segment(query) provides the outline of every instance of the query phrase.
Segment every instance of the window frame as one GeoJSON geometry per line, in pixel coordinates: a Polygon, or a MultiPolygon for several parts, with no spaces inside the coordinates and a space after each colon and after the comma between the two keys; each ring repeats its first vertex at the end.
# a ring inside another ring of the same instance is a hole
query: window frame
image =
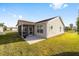
{"type": "Polygon", "coordinates": [[[62,28],[60,25],[60,31],[61,33],[61,28],[62,28]]]}
{"type": "Polygon", "coordinates": [[[37,33],[43,33],[43,25],[37,25],[37,33]]]}
{"type": "Polygon", "coordinates": [[[53,26],[50,27],[52,31],[53,27],[53,26]]]}

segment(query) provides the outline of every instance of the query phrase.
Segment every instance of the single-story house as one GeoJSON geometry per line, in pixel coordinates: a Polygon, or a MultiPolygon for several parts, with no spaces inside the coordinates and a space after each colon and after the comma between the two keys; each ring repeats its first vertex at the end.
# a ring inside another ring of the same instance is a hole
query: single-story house
{"type": "Polygon", "coordinates": [[[16,32],[18,31],[17,28],[18,27],[7,27],[7,31],[11,31],[16,32]]]}
{"type": "Polygon", "coordinates": [[[0,23],[0,34],[2,34],[4,30],[4,26],[3,23],[0,23]]]}
{"type": "Polygon", "coordinates": [[[11,31],[12,30],[11,27],[7,27],[7,31],[11,31]]]}
{"type": "Polygon", "coordinates": [[[62,17],[57,16],[55,17],[54,17],[40,21],[36,22],[25,21],[23,20],[18,20],[17,24],[18,28],[18,32],[22,38],[25,38],[29,35],[35,35],[45,38],[53,37],[54,36],[59,35],[64,33],[64,28],[65,26],[61,18],[62,17]]]}
{"type": "Polygon", "coordinates": [[[11,27],[11,31],[15,32],[19,31],[17,29],[17,27],[11,27]]]}

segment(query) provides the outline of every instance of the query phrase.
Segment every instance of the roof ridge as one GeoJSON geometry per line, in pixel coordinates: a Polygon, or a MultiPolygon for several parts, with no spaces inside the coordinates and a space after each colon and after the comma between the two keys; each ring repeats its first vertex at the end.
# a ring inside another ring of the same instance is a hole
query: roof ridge
{"type": "Polygon", "coordinates": [[[61,17],[60,16],[56,16],[54,17],[49,18],[36,22],[37,23],[44,22],[48,21],[57,17],[61,17]]]}
{"type": "Polygon", "coordinates": [[[17,20],[20,21],[26,22],[30,22],[34,23],[35,22],[24,20],[17,20]]]}

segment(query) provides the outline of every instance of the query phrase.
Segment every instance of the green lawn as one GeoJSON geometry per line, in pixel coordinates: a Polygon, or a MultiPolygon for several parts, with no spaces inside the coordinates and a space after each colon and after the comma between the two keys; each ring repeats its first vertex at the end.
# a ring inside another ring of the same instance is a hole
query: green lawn
{"type": "Polygon", "coordinates": [[[75,54],[73,55],[79,55],[79,35],[78,35],[75,33],[66,33],[62,35],[57,36],[52,38],[46,39],[48,40],[41,41],[41,42],[30,45],[25,41],[19,37],[17,33],[8,33],[5,35],[1,35],[0,38],[0,55],[10,55],[14,56],[12,55],[19,56],[17,55],[21,56],[20,55],[24,56],[27,55],[28,56],[29,55],[33,56],[31,55],[37,55],[35,56],[40,55],[46,55],[44,56],[49,55],[51,56],[52,55],[64,55],[62,54],[66,55],[70,54],[71,55],[75,54]]]}

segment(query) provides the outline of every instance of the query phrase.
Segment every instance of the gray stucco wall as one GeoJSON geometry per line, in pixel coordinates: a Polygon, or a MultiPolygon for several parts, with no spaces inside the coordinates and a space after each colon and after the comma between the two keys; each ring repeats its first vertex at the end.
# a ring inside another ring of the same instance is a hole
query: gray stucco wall
{"type": "Polygon", "coordinates": [[[44,21],[43,23],[39,23],[35,24],[35,35],[46,38],[47,34],[47,25],[44,21]],[[37,30],[37,26],[41,26],[40,25],[44,26],[41,28],[43,29],[43,33],[38,33],[37,30]]]}
{"type": "Polygon", "coordinates": [[[59,17],[56,18],[51,20],[47,22],[37,23],[35,26],[35,33],[38,37],[39,36],[46,38],[52,37],[58,35],[65,33],[64,32],[64,26],[59,18],[59,17]],[[37,30],[37,26],[39,25],[43,25],[43,33],[38,33],[37,30]],[[51,30],[51,25],[53,28],[51,30]],[[60,28],[61,26],[61,30],[60,28]]]}
{"type": "Polygon", "coordinates": [[[60,20],[58,16],[57,18],[53,19],[49,21],[48,20],[47,27],[47,38],[52,37],[57,35],[65,33],[64,32],[64,26],[60,20]],[[53,28],[51,30],[51,25],[53,28]],[[60,28],[61,26],[61,30],[60,28]]]}

